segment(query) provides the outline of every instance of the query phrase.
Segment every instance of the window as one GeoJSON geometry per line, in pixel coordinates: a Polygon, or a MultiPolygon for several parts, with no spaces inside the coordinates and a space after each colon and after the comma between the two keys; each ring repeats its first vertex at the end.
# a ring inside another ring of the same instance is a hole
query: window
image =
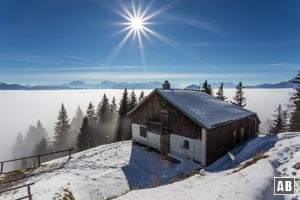
{"type": "Polygon", "coordinates": [[[161,103],[162,104],[162,108],[166,108],[167,106],[167,102],[164,98],[161,103]]]}
{"type": "Polygon", "coordinates": [[[175,110],[172,110],[169,114],[170,121],[171,120],[176,120],[177,118],[177,114],[175,110]]]}
{"type": "Polygon", "coordinates": [[[183,148],[185,149],[189,149],[189,141],[188,140],[184,140],[184,143],[183,148]]]}
{"type": "Polygon", "coordinates": [[[147,129],[145,127],[141,126],[140,127],[140,136],[147,138],[147,129]]]}

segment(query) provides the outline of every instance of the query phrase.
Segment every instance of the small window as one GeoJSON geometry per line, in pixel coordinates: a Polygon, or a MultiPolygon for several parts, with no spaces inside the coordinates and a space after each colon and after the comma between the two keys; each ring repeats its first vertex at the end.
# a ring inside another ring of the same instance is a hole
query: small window
{"type": "Polygon", "coordinates": [[[140,136],[145,137],[143,138],[147,138],[147,129],[145,127],[141,126],[140,127],[140,136]]]}
{"type": "Polygon", "coordinates": [[[189,149],[189,141],[188,140],[184,140],[184,143],[183,148],[185,149],[189,149]]]}
{"type": "Polygon", "coordinates": [[[162,104],[162,108],[166,108],[167,106],[167,102],[164,98],[161,103],[162,104]]]}
{"type": "Polygon", "coordinates": [[[172,110],[169,114],[170,121],[171,120],[176,120],[177,118],[177,114],[175,110],[172,110]]]}

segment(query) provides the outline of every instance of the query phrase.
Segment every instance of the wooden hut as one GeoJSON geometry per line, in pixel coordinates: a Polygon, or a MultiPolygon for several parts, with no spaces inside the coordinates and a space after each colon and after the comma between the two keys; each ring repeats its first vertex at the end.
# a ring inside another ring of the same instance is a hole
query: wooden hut
{"type": "Polygon", "coordinates": [[[132,121],[132,137],[135,141],[155,148],[162,153],[170,156],[181,155],[194,160],[205,166],[209,165],[235,147],[242,144],[250,138],[257,136],[260,122],[256,113],[250,111],[243,108],[218,99],[212,96],[198,90],[176,89],[170,89],[170,84],[166,81],[163,85],[163,89],[155,89],[140,103],[132,110],[128,114],[132,121]]]}

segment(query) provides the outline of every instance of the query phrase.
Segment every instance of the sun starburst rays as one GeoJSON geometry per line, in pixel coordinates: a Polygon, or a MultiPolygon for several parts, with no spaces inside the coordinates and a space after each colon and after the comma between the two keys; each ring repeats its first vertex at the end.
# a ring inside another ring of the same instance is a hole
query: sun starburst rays
{"type": "Polygon", "coordinates": [[[147,6],[143,9],[142,1],[138,1],[141,3],[136,5],[134,0],[132,0],[130,6],[126,6],[121,0],[119,3],[121,10],[115,12],[126,21],[116,23],[116,25],[125,26],[116,33],[118,35],[127,32],[127,33],[110,55],[108,59],[109,63],[113,62],[115,58],[120,52],[131,36],[137,43],[141,54],[142,63],[146,66],[146,58],[144,50],[144,43],[143,38],[150,40],[150,36],[153,36],[158,39],[169,45],[173,46],[171,40],[160,34],[152,30],[149,26],[155,24],[151,21],[155,17],[163,12],[171,6],[169,5],[150,13],[152,6],[155,1],[153,0],[149,2],[147,6]]]}

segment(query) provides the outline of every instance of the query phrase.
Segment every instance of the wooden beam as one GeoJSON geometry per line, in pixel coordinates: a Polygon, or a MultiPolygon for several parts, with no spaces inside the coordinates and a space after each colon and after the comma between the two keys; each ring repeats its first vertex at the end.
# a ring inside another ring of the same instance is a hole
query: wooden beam
{"type": "Polygon", "coordinates": [[[2,162],[1,161],[0,170],[0,174],[4,173],[3,172],[3,167],[4,163],[2,162]]]}

